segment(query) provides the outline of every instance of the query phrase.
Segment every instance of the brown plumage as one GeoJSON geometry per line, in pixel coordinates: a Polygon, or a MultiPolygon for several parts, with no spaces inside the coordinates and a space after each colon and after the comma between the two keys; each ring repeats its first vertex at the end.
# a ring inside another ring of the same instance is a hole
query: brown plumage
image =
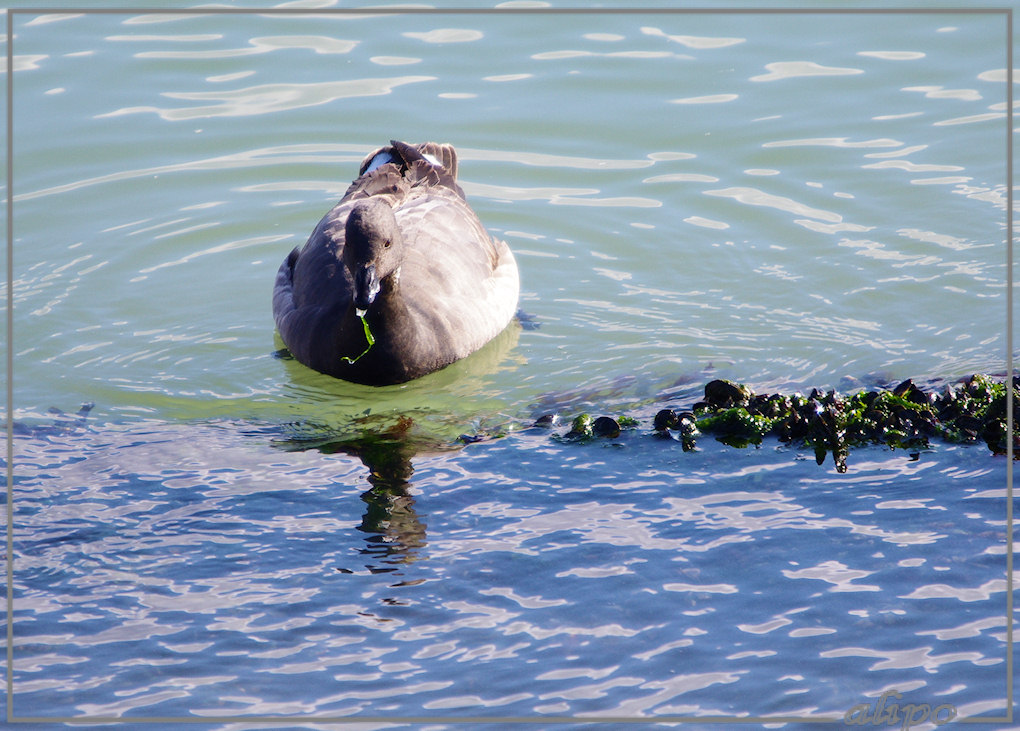
{"type": "Polygon", "coordinates": [[[504,242],[492,239],[468,204],[457,181],[457,157],[453,146],[433,143],[410,145],[395,141],[368,156],[341,201],[322,218],[303,247],[294,248],[278,270],[273,297],[274,319],[284,343],[297,360],[314,369],[345,380],[374,385],[400,383],[424,376],[476,351],[502,331],[514,316],[520,288],[515,258],[504,242]],[[362,311],[375,341],[369,348],[359,315],[362,311]]]}

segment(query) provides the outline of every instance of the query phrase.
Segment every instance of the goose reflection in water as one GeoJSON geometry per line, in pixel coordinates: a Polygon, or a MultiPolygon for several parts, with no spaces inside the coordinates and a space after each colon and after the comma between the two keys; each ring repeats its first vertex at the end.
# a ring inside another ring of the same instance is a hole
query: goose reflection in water
{"type": "Polygon", "coordinates": [[[412,459],[420,455],[449,451],[457,447],[420,433],[411,417],[401,416],[389,427],[369,426],[367,418],[360,434],[349,436],[330,435],[326,433],[293,435],[276,444],[287,451],[314,449],[326,454],[345,454],[358,457],[368,470],[367,480],[372,487],[360,496],[366,507],[357,529],[367,534],[362,554],[380,560],[384,565],[367,566],[372,573],[396,572],[400,565],[418,561],[427,545],[426,524],[416,510],[411,480],[414,471],[412,459]]]}
{"type": "MultiPolygon", "coordinates": [[[[360,496],[367,506],[358,529],[368,534],[364,554],[396,564],[409,563],[417,560],[426,546],[426,525],[416,511],[414,498],[410,492],[413,471],[412,458],[426,445],[419,445],[410,437],[413,421],[408,417],[401,417],[392,428],[381,434],[337,442],[320,448],[324,452],[339,451],[359,457],[369,470],[368,481],[373,487],[360,496]]],[[[395,568],[377,568],[372,572],[395,571],[395,568]]]]}
{"type": "MultiPolygon", "coordinates": [[[[491,393],[491,377],[502,370],[515,369],[526,361],[515,351],[522,328],[516,321],[479,351],[439,371],[402,386],[370,387],[347,383],[309,370],[287,355],[276,335],[277,354],[288,376],[287,388],[292,389],[297,418],[276,435],[275,446],[288,451],[315,450],[328,454],[344,453],[359,458],[368,470],[367,481],[372,487],[361,496],[366,506],[359,529],[367,534],[364,554],[398,565],[421,559],[427,544],[425,521],[418,514],[412,492],[413,458],[457,450],[464,444],[458,439],[467,424],[491,416],[505,404],[491,393]]],[[[392,571],[396,568],[368,567],[373,571],[392,571]]]]}

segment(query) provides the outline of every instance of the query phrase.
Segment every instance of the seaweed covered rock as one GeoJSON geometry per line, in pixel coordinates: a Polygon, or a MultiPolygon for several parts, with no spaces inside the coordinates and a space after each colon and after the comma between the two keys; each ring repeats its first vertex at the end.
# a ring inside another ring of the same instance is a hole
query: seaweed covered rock
{"type": "MultiPolygon", "coordinates": [[[[996,382],[981,374],[976,374],[962,382],[958,387],[948,386],[933,404],[939,420],[939,436],[948,441],[971,443],[983,440],[994,454],[1006,454],[1009,437],[1006,413],[1007,395],[1005,382],[996,382]]],[[[1020,378],[1014,377],[1012,393],[1013,421],[1015,426],[1020,410],[1020,378]]],[[[1018,446],[1014,435],[1014,447],[1018,446]]]]}
{"type": "MultiPolygon", "coordinates": [[[[810,394],[755,394],[748,386],[719,379],[706,383],[703,399],[693,403],[689,411],[664,408],[655,413],[652,425],[656,436],[681,442],[684,451],[695,450],[698,437],[704,432],[733,447],[758,446],[767,437],[813,450],[819,466],[830,453],[837,472],[846,472],[850,448],[873,444],[918,451],[929,447],[931,438],[953,443],[986,443],[993,454],[1006,454],[1010,439],[1007,417],[1007,392],[1005,382],[978,374],[946,386],[941,393],[933,394],[908,379],[889,390],[861,390],[846,397],[834,391],[823,392],[813,389],[810,394]]],[[[570,441],[587,441],[599,438],[616,439],[623,429],[635,427],[638,422],[628,417],[593,417],[584,413],[572,420],[570,431],[555,438],[570,441]]],[[[1020,415],[1020,378],[1014,378],[1012,399],[1014,420],[1020,415]]],[[[545,415],[535,426],[553,426],[555,419],[545,415]]],[[[1020,447],[1014,435],[1013,448],[1020,447]]]]}
{"type": "MultiPolygon", "coordinates": [[[[883,444],[891,448],[922,449],[929,447],[931,438],[960,443],[985,442],[994,454],[1005,454],[1010,437],[1006,417],[1006,384],[977,373],[933,396],[908,378],[890,390],[862,391],[845,397],[833,391],[821,392],[815,389],[806,397],[801,394],[756,394],[746,386],[719,379],[706,384],[704,399],[692,405],[696,421],[689,426],[685,449],[694,449],[694,438],[699,431],[713,434],[718,440],[733,446],[759,445],[766,435],[813,449],[819,465],[830,452],[836,469],[845,473],[850,448],[870,444],[883,444]]],[[[674,410],[666,409],[656,414],[654,426],[658,433],[678,428],[679,418],[674,410]]],[[[1014,379],[1013,399],[1014,420],[1020,413],[1020,379],[1014,379]]]]}
{"type": "Polygon", "coordinates": [[[592,426],[592,432],[596,437],[613,438],[620,436],[621,432],[621,428],[619,423],[616,419],[606,416],[600,416],[593,421],[592,426]]]}
{"type": "MultiPolygon", "coordinates": [[[[556,438],[567,441],[588,441],[599,438],[606,439],[614,439],[620,436],[624,428],[632,428],[637,425],[637,421],[629,417],[622,417],[618,419],[607,416],[593,417],[586,413],[579,415],[572,420],[570,430],[556,438]]],[[[543,417],[546,421],[547,426],[555,422],[551,417],[543,417]]]]}
{"type": "Polygon", "coordinates": [[[694,449],[696,440],[700,433],[697,427],[695,416],[693,412],[677,412],[671,409],[663,409],[657,413],[654,419],[653,426],[658,435],[667,438],[676,439],[682,443],[684,451],[690,451],[694,449]]]}
{"type": "Polygon", "coordinates": [[[745,406],[753,395],[748,387],[725,380],[718,379],[707,383],[704,390],[705,396],[704,401],[695,405],[695,410],[699,410],[699,407],[715,409],[739,406],[745,406]]]}
{"type": "Polygon", "coordinates": [[[763,437],[771,430],[773,421],[761,415],[749,412],[747,408],[740,406],[729,408],[721,409],[700,419],[696,423],[698,428],[702,431],[716,434],[720,440],[732,446],[742,447],[751,444],[760,444],[763,437]]]}

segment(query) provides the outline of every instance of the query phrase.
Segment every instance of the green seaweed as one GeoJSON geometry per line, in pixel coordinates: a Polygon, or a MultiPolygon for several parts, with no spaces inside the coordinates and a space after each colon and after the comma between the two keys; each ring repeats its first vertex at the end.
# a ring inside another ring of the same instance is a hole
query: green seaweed
{"type": "Polygon", "coordinates": [[[593,426],[594,424],[594,418],[587,413],[583,413],[574,418],[571,423],[571,429],[565,436],[566,439],[573,440],[589,440],[594,438],[593,426]]]}
{"type": "Polygon", "coordinates": [[[371,332],[366,318],[364,314],[358,316],[362,323],[365,336],[367,342],[367,346],[363,352],[353,358],[346,356],[342,356],[341,360],[350,364],[354,364],[370,351],[375,342],[374,338],[371,332]]]}
{"type": "Polygon", "coordinates": [[[701,431],[716,434],[719,439],[725,443],[735,442],[734,446],[745,446],[749,444],[760,444],[762,439],[772,428],[773,420],[759,414],[753,414],[743,407],[732,407],[698,419],[695,426],[701,431]]]}
{"type": "MultiPolygon", "coordinates": [[[[635,418],[623,416],[619,420],[606,416],[593,417],[585,412],[572,419],[570,431],[562,435],[554,435],[557,440],[575,442],[587,442],[598,438],[605,439],[617,439],[621,434],[623,428],[633,429],[640,423],[635,418]]],[[[536,422],[536,426],[543,426],[550,425],[556,420],[550,417],[546,417],[536,422]]]]}
{"type": "MultiPolygon", "coordinates": [[[[713,434],[717,440],[734,447],[760,446],[766,436],[813,450],[819,465],[830,453],[837,471],[846,472],[850,448],[881,444],[891,449],[929,450],[933,438],[951,443],[986,443],[993,454],[1006,454],[1011,437],[1008,427],[1006,383],[982,374],[977,374],[947,386],[940,394],[926,392],[908,379],[891,389],[857,392],[845,397],[835,391],[785,394],[755,394],[748,386],[722,380],[710,381],[704,388],[704,399],[693,403],[688,412],[665,408],[655,414],[652,426],[657,437],[681,442],[685,452],[694,450],[700,432],[713,434]]],[[[574,419],[569,433],[557,438],[570,441],[587,441],[614,433],[597,427],[614,419],[583,414],[574,419]]],[[[1014,385],[1012,399],[1015,417],[1020,414],[1020,390],[1014,385]]],[[[614,422],[628,429],[637,422],[625,415],[614,422]]]]}

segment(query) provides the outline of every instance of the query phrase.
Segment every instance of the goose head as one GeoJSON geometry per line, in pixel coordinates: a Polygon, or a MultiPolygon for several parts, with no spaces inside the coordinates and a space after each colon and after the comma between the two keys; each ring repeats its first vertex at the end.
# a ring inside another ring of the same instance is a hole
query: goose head
{"type": "Polygon", "coordinates": [[[343,253],[344,263],[350,271],[354,285],[353,302],[358,316],[362,317],[379,293],[384,279],[398,272],[403,258],[403,239],[392,208],[384,201],[374,198],[357,201],[350,211],[345,226],[345,243],[343,253]]]}

